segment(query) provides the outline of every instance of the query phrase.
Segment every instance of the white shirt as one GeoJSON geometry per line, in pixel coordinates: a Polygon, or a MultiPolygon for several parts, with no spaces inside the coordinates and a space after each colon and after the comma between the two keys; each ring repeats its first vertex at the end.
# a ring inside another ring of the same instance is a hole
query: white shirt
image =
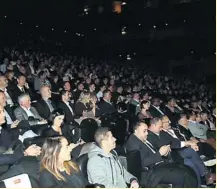
{"type": "Polygon", "coordinates": [[[103,93],[100,91],[99,91],[96,96],[97,96],[98,101],[101,100],[99,99],[103,97],[103,93]]]}
{"type": "Polygon", "coordinates": [[[8,125],[9,123],[9,125],[13,123],[13,122],[10,116],[6,110],[4,110],[5,116],[7,123],[8,125]]]}
{"type": "MultiPolygon", "coordinates": [[[[172,129],[167,129],[169,130],[163,130],[166,132],[174,138],[178,139],[178,138],[175,133],[172,129]]],[[[185,141],[181,141],[181,148],[185,147],[185,141]]]]}
{"type": "Polygon", "coordinates": [[[21,90],[19,91],[25,92],[25,91],[24,87],[20,87],[18,84],[17,87],[21,90]]]}
{"type": "Polygon", "coordinates": [[[9,94],[8,93],[6,87],[5,89],[1,89],[3,92],[4,90],[4,93],[6,97],[6,101],[8,105],[12,105],[13,107],[14,104],[9,94]]]}
{"type": "Polygon", "coordinates": [[[69,106],[69,102],[64,102],[70,110],[73,115],[74,115],[73,111],[70,105],[69,106]]]}
{"type": "Polygon", "coordinates": [[[30,108],[26,109],[25,107],[21,106],[27,114],[29,118],[30,116],[35,118],[35,117],[31,111],[30,112],[30,108]]]}

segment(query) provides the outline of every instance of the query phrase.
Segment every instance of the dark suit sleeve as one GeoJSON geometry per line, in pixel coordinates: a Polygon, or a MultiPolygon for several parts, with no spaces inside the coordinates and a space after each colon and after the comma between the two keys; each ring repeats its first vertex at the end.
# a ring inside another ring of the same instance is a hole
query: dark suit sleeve
{"type": "Polygon", "coordinates": [[[130,146],[128,142],[127,147],[127,148],[129,151],[136,150],[140,151],[142,164],[142,167],[148,167],[154,165],[154,164],[159,162],[162,161],[162,158],[159,152],[156,152],[155,154],[151,152],[149,148],[145,146],[142,147],[136,143],[132,144],[131,142],[130,146]]]}
{"type": "Polygon", "coordinates": [[[20,150],[18,151],[17,149],[14,154],[1,154],[0,157],[0,165],[10,165],[15,163],[24,156],[23,152],[20,150]]]}
{"type": "Polygon", "coordinates": [[[171,145],[171,149],[180,149],[181,147],[181,141],[178,139],[174,138],[167,133],[163,132],[160,134],[160,140],[161,146],[170,144],[171,145]]]}

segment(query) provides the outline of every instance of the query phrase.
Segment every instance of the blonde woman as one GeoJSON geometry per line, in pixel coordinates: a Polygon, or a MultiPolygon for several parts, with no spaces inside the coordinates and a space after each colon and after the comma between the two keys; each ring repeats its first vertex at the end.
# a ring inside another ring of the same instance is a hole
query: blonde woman
{"type": "Polygon", "coordinates": [[[69,146],[67,141],[66,138],[61,136],[62,137],[56,137],[48,138],[45,142],[42,148],[41,159],[41,165],[40,170],[39,181],[40,187],[45,188],[52,188],[50,187],[59,188],[83,188],[88,184],[87,180],[79,169],[76,163],[72,161],[71,160],[70,152],[74,146],[70,144],[69,146]]]}
{"type": "Polygon", "coordinates": [[[93,111],[93,107],[91,107],[92,102],[90,101],[92,101],[91,97],[90,92],[86,91],[83,91],[80,95],[80,96],[76,104],[75,105],[75,113],[76,119],[79,119],[81,117],[87,118],[91,118],[95,117],[95,112],[93,111]]]}

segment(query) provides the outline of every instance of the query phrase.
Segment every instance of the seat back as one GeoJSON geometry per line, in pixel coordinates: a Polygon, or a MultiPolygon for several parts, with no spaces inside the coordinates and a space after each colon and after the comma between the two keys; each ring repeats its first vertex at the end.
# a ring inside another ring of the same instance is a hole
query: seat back
{"type": "MultiPolygon", "coordinates": [[[[4,180],[3,181],[6,189],[7,188],[32,188],[30,180],[28,175],[26,174],[21,174],[10,178],[8,178],[4,180]]],[[[3,182],[1,185],[3,186],[3,182]]]]}
{"type": "Polygon", "coordinates": [[[88,118],[86,119],[84,119],[81,123],[79,128],[81,129],[81,139],[82,139],[86,142],[94,142],[94,135],[97,129],[98,129],[98,125],[97,123],[94,119],[88,118]]]}
{"type": "Polygon", "coordinates": [[[82,155],[78,158],[76,162],[77,162],[79,168],[82,172],[85,177],[88,178],[87,171],[87,166],[88,158],[88,154],[84,154],[82,155]]]}
{"type": "Polygon", "coordinates": [[[140,181],[141,177],[141,159],[140,152],[136,150],[132,151],[127,152],[126,156],[127,160],[127,168],[129,169],[127,169],[132,175],[136,176],[139,181],[140,181]]]}
{"type": "Polygon", "coordinates": [[[35,136],[37,137],[29,138],[24,139],[23,143],[26,148],[33,144],[37,144],[35,145],[42,147],[47,137],[39,136],[35,136]]]}

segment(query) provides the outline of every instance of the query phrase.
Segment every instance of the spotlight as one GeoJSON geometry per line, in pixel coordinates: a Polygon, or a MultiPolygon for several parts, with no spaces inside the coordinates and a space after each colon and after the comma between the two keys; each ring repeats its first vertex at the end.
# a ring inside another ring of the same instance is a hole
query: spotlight
{"type": "Polygon", "coordinates": [[[168,26],[168,23],[165,23],[166,26],[168,26]]]}
{"type": "Polygon", "coordinates": [[[21,25],[24,23],[20,22],[20,26],[21,25]]]}
{"type": "Polygon", "coordinates": [[[54,31],[54,28],[52,28],[52,31],[54,31]]]}
{"type": "Polygon", "coordinates": [[[138,25],[139,26],[141,26],[140,22],[138,25]]]}
{"type": "Polygon", "coordinates": [[[153,28],[156,29],[156,25],[154,25],[153,28]]]}
{"type": "Polygon", "coordinates": [[[36,25],[36,29],[37,28],[40,26],[36,25]]]}
{"type": "Polygon", "coordinates": [[[7,18],[7,16],[4,16],[4,18],[7,18]]]}

